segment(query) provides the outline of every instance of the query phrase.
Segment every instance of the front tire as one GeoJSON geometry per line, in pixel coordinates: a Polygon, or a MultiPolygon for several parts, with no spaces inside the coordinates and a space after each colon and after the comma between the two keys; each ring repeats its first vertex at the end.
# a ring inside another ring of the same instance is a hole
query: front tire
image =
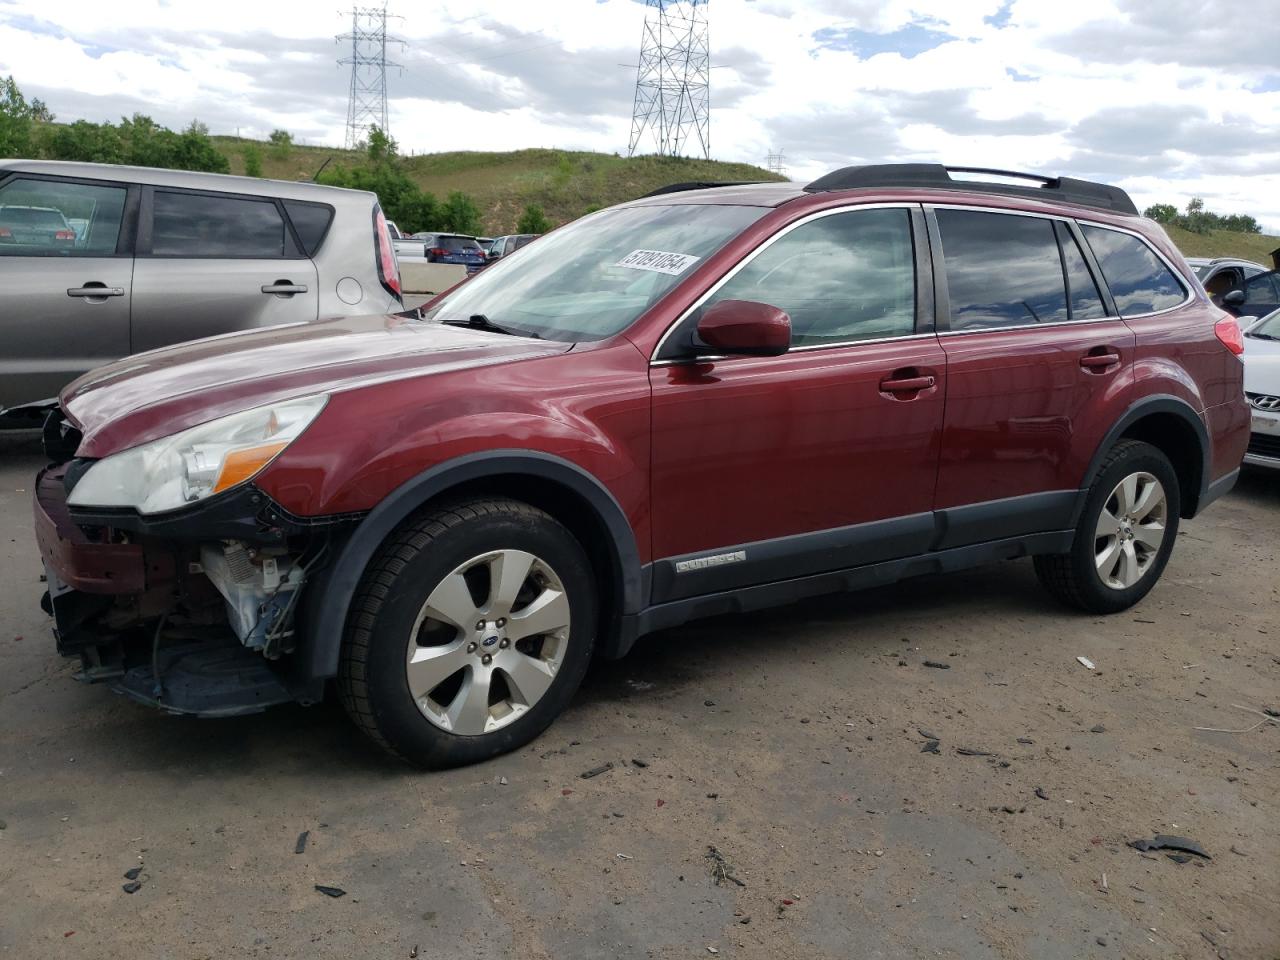
{"type": "Polygon", "coordinates": [[[1117,444],[1105,459],[1089,490],[1070,553],[1037,556],[1033,564],[1043,586],[1062,602],[1091,613],[1104,614],[1120,612],[1136,604],[1154,587],[1167,563],[1177,535],[1180,513],[1180,489],[1177,476],[1167,456],[1157,446],[1128,439],[1117,444]]]}
{"type": "Polygon", "coordinates": [[[567,705],[585,675],[597,629],[596,588],[586,554],[572,534],[548,514],[512,499],[483,499],[438,508],[409,519],[391,537],[367,568],[347,622],[338,680],[343,705],[355,723],[385,749],[411,763],[432,769],[475,763],[522,746],[540,734],[567,705]]]}

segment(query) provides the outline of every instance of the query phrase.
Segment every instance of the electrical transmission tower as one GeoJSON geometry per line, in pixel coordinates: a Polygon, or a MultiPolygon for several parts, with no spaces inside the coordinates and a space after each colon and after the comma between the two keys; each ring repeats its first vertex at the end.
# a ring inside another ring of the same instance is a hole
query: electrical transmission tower
{"type": "Polygon", "coordinates": [[[780,151],[768,153],[766,160],[766,167],[768,171],[784,176],[786,176],[787,172],[785,164],[785,154],[780,151]]]}
{"type": "Polygon", "coordinates": [[[710,62],[708,0],[644,0],[647,7],[638,66],[628,155],[634,155],[643,142],[652,141],[657,155],[680,156],[687,150],[710,159],[710,62]]]}
{"type": "Polygon", "coordinates": [[[351,9],[351,32],[335,37],[339,43],[351,42],[351,54],[338,60],[339,65],[351,67],[350,92],[346,128],[345,145],[349,150],[367,139],[370,127],[375,125],[389,135],[386,76],[388,67],[397,69],[400,65],[387,60],[388,44],[406,45],[404,40],[387,34],[388,12],[384,6],[356,6],[351,9]]]}

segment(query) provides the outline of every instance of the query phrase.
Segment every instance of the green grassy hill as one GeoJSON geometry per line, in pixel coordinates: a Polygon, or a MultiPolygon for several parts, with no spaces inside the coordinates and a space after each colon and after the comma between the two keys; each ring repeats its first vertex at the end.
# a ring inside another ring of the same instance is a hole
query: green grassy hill
{"type": "MultiPolygon", "coordinates": [[[[540,149],[529,149],[510,152],[451,152],[407,157],[404,161],[410,177],[440,200],[456,189],[472,196],[483,213],[485,229],[493,236],[512,231],[526,204],[541,205],[548,217],[559,225],[592,209],[626,201],[672,182],[707,180],[778,180],[777,176],[753,165],[691,159],[648,156],[629,158],[608,154],[540,149]]],[[[1280,246],[1280,237],[1219,231],[1201,235],[1169,226],[1168,233],[1186,256],[1234,256],[1270,265],[1270,252],[1280,246]]],[[[273,153],[269,144],[257,143],[262,155],[264,176],[282,179],[309,179],[325,162],[355,164],[363,158],[358,152],[326,147],[293,146],[283,156],[273,153]]],[[[213,143],[228,159],[233,173],[244,173],[243,149],[255,141],[216,136],[213,143]]]]}
{"type": "MultiPolygon", "coordinates": [[[[539,149],[506,152],[454,152],[404,157],[405,172],[424,190],[443,200],[452,190],[469,194],[481,209],[485,228],[491,236],[512,232],[526,204],[540,205],[549,219],[558,224],[579,217],[589,209],[607,206],[635,198],[661,186],[682,181],[778,180],[783,178],[753,165],[683,158],[641,157],[627,158],[609,154],[539,149]]],[[[352,164],[360,162],[361,154],[334,148],[293,146],[285,156],[274,155],[267,144],[257,144],[262,152],[263,176],[284,179],[308,179],[326,162],[352,164]]],[[[243,149],[253,141],[216,137],[215,146],[228,157],[232,173],[244,173],[243,149]]]]}
{"type": "Polygon", "coordinates": [[[1271,252],[1280,246],[1280,237],[1218,230],[1203,234],[1193,233],[1174,226],[1166,226],[1166,232],[1186,257],[1236,257],[1253,261],[1268,267],[1272,267],[1271,252]]]}

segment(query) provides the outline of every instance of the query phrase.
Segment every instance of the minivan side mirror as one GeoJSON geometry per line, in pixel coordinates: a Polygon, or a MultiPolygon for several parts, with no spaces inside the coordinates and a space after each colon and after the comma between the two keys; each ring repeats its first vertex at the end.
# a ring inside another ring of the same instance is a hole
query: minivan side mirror
{"type": "Polygon", "coordinates": [[[714,353],[732,355],[775,356],[786,353],[791,345],[791,323],[789,315],[779,308],[760,302],[741,300],[722,300],[707,308],[699,320],[693,339],[695,349],[700,353],[714,353]]]}
{"type": "Polygon", "coordinates": [[[1243,290],[1238,288],[1228,291],[1222,298],[1222,302],[1227,305],[1234,306],[1238,306],[1244,303],[1246,298],[1243,290]]]}

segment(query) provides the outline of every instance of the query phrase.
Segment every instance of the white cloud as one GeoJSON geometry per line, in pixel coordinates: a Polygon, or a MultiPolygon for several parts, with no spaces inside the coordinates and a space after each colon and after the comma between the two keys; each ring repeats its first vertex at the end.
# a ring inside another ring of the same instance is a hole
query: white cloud
{"type": "MultiPolygon", "coordinates": [[[[1280,23],[1255,17],[1246,50],[1234,58],[1225,47],[1208,56],[1193,23],[1238,23],[1234,7],[1220,0],[1167,0],[1156,17],[1142,0],[974,0],[717,0],[712,4],[713,156],[760,163],[771,147],[785,150],[792,175],[810,178],[847,159],[928,160],[1097,175],[1130,188],[1140,204],[1202,196],[1211,210],[1252,213],[1280,233],[1280,168],[1280,64],[1258,53],[1280,48],[1280,23]],[[944,39],[931,49],[906,49],[906,38],[944,39]]],[[[260,135],[282,126],[311,142],[342,142],[348,75],[335,64],[342,51],[334,39],[350,22],[309,0],[103,3],[98,0],[0,0],[0,75],[11,73],[63,118],[110,119],[139,110],[173,126],[199,116],[215,131],[260,135]]],[[[390,76],[392,131],[405,150],[506,149],[539,145],[624,152],[629,128],[633,67],[646,8],[633,0],[558,0],[553,6],[518,0],[486,0],[458,14],[400,0],[391,8],[406,15],[393,26],[411,45],[399,58],[408,69],[390,76]]]]}

